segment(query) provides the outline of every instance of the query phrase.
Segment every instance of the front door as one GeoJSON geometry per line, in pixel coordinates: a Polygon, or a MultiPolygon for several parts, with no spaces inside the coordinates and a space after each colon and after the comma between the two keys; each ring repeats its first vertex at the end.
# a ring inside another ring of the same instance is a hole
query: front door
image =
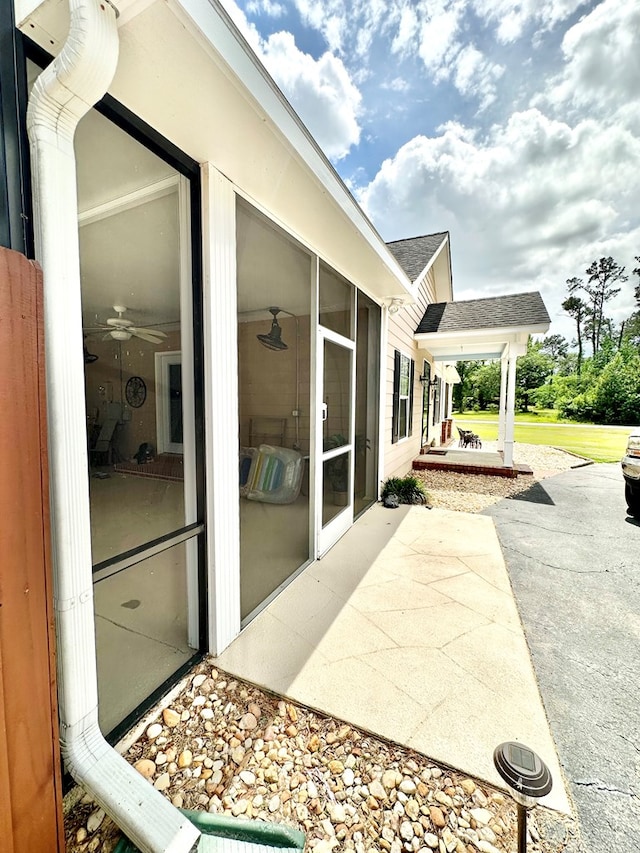
{"type": "Polygon", "coordinates": [[[320,441],[318,442],[316,496],[318,541],[318,556],[322,556],[353,523],[354,427],[353,393],[355,385],[355,343],[337,333],[321,327],[318,332],[318,357],[319,373],[318,378],[319,400],[318,404],[320,441]]]}

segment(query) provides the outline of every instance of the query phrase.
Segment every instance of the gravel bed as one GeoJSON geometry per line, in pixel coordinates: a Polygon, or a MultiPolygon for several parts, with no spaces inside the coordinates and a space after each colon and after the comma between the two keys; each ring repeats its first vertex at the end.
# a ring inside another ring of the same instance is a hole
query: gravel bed
{"type": "MultiPolygon", "coordinates": [[[[194,670],[170,705],[147,722],[126,757],[143,776],[177,806],[281,823],[301,829],[307,834],[306,850],[321,853],[339,851],[404,853],[516,853],[516,809],[510,797],[488,785],[430,761],[426,757],[243,683],[216,669],[212,660],[207,660],[194,670]]],[[[89,797],[77,793],[66,818],[67,853],[111,853],[119,837],[117,829],[89,797]]],[[[581,850],[573,821],[539,807],[529,818],[529,853],[577,853],[581,850]]]]}
{"type": "MultiPolygon", "coordinates": [[[[533,475],[521,475],[515,478],[475,474],[464,474],[452,472],[423,470],[410,472],[423,482],[429,495],[429,505],[436,507],[460,511],[477,513],[504,498],[512,497],[529,489],[534,483],[574,467],[590,463],[590,461],[558,449],[546,446],[522,444],[515,445],[515,463],[527,465],[533,469],[533,475]]],[[[483,451],[496,452],[497,442],[483,442],[483,451]]]]}
{"type": "MultiPolygon", "coordinates": [[[[170,705],[149,718],[125,758],[176,806],[283,823],[302,829],[307,835],[306,850],[321,853],[345,851],[403,853],[516,853],[516,809],[510,798],[477,779],[471,779],[411,751],[263,691],[218,671],[212,658],[202,663],[187,677],[170,705]]],[[[516,461],[530,466],[534,473],[515,479],[434,471],[413,472],[424,481],[432,506],[477,513],[491,504],[524,491],[539,481],[586,461],[555,448],[517,444],[516,461]]],[[[65,799],[66,853],[112,853],[120,831],[89,796],[76,787],[65,799]]],[[[584,853],[575,821],[539,807],[529,817],[528,853],[584,853]]],[[[491,443],[485,443],[484,450],[495,450],[491,443]]]]}

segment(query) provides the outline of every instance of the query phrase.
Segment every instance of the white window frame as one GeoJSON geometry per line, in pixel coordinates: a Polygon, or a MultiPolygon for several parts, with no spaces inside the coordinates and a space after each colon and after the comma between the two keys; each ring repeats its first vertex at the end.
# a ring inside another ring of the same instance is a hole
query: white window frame
{"type": "Polygon", "coordinates": [[[171,453],[184,454],[184,444],[170,441],[171,429],[170,419],[169,368],[177,364],[182,365],[182,351],[177,351],[155,352],[155,380],[156,402],[156,422],[157,450],[158,454],[165,453],[171,453]]]}

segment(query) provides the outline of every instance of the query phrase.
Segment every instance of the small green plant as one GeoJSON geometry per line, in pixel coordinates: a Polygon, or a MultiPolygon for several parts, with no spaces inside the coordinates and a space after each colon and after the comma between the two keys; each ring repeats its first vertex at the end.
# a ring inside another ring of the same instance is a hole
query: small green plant
{"type": "MultiPolygon", "coordinates": [[[[349,471],[349,455],[345,453],[330,460],[325,463],[325,472],[335,492],[342,492],[346,491],[348,487],[349,471]]],[[[343,434],[334,434],[323,439],[323,449],[325,452],[345,445],[349,442],[343,434]]],[[[364,436],[358,435],[355,438],[355,448],[356,454],[363,455],[370,447],[370,440],[364,436]]]]}
{"type": "Polygon", "coordinates": [[[390,495],[396,495],[400,503],[409,505],[426,503],[428,499],[428,495],[421,481],[416,477],[411,475],[402,478],[394,477],[390,477],[382,484],[381,497],[383,501],[390,495]]]}

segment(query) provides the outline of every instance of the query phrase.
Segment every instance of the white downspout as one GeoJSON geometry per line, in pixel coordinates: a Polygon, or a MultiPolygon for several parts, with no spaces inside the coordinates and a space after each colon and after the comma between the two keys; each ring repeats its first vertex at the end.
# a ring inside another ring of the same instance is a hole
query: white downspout
{"type": "Polygon", "coordinates": [[[52,545],[58,660],[59,705],[62,753],[68,770],[144,853],[185,853],[195,848],[201,833],[104,741],[98,725],[95,629],[91,567],[90,519],[83,366],[83,354],[75,159],[73,141],[78,122],[105,92],[114,75],[118,57],[118,39],[115,10],[107,0],[70,0],[71,24],[68,38],[60,54],[35,82],[28,109],[28,129],[32,159],[36,252],[44,272],[45,325],[52,545]]]}

